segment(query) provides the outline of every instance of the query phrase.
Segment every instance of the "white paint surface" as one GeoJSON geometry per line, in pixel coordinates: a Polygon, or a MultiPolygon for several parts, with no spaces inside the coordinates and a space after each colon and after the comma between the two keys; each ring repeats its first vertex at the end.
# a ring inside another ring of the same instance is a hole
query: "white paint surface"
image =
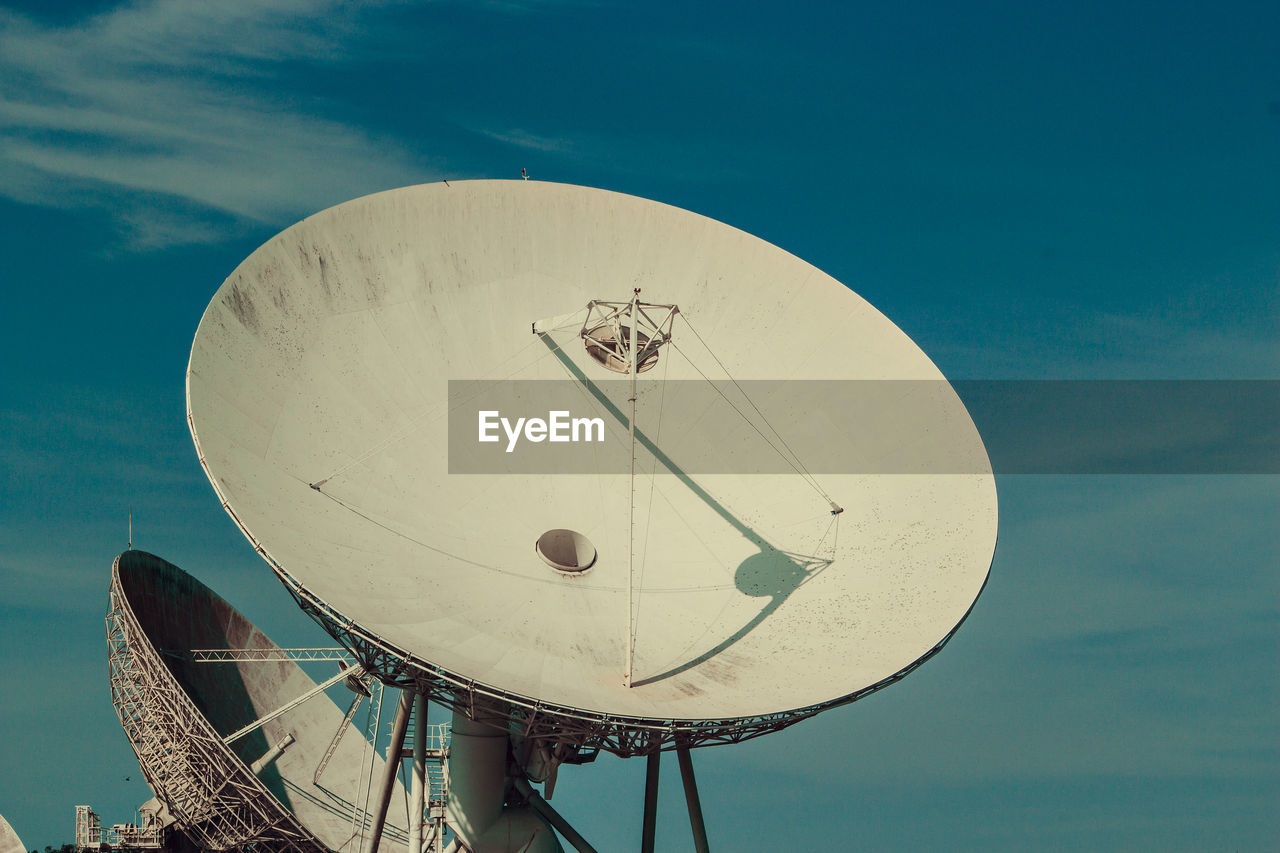
{"type": "Polygon", "coordinates": [[[12,828],[4,817],[0,814],[0,853],[26,853],[28,852],[16,833],[12,828]]]}
{"type": "MultiPolygon", "coordinates": [[[[830,507],[798,476],[717,474],[693,478],[726,511],[722,513],[668,471],[638,483],[635,688],[622,687],[627,590],[628,475],[449,475],[447,454],[448,379],[567,379],[566,367],[531,332],[531,322],[584,309],[589,299],[627,299],[638,285],[645,301],[676,304],[736,379],[942,379],[936,367],[896,326],[844,285],[782,250],[724,224],[662,204],[598,190],[535,182],[476,181],[405,188],[362,198],[312,216],[272,239],[247,259],[220,288],[197,329],[188,375],[188,410],[206,471],[244,530],[293,579],[378,637],[452,673],[518,695],[590,711],[662,719],[738,718],[799,708],[842,697],[889,677],[929,652],[962,620],[985,583],[997,536],[996,492],[988,474],[819,475],[821,486],[843,507],[837,551],[830,555],[830,507]],[[584,532],[598,550],[597,564],[578,577],[555,573],[534,552],[537,536],[556,527],[584,532]],[[784,596],[766,594],[775,574],[803,576],[807,569],[762,557],[762,546],[794,554],[835,557],[784,596]]],[[[924,430],[945,438],[948,451],[987,466],[981,439],[958,399],[946,388],[924,430]]],[[[875,411],[856,423],[825,425],[906,460],[921,451],[875,411]]],[[[678,322],[674,340],[683,348],[641,378],[694,379],[717,365],[678,322]]],[[[584,353],[574,326],[553,336],[567,355],[591,378],[618,379],[584,353]]]]}

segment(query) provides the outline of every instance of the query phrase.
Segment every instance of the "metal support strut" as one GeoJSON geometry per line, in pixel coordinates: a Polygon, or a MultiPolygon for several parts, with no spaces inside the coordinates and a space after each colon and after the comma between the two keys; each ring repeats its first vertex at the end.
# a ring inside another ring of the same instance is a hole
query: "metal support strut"
{"type": "Polygon", "coordinates": [[[682,744],[676,748],[688,807],[695,847],[697,853],[709,853],[709,847],[691,760],[688,747],[682,744]]]}
{"type": "Polygon", "coordinates": [[[341,671],[336,675],[309,690],[300,696],[222,739],[224,743],[230,744],[299,706],[310,699],[318,695],[337,682],[348,677],[361,677],[365,671],[361,666],[341,671]]]}
{"type": "Polygon", "coordinates": [[[531,786],[527,780],[521,777],[517,777],[512,780],[516,789],[525,797],[530,807],[547,821],[556,830],[580,853],[597,853],[596,849],[592,846],[531,786]]]}
{"type": "Polygon", "coordinates": [[[408,724],[414,701],[415,691],[411,688],[404,688],[401,693],[393,728],[391,739],[387,747],[385,766],[375,807],[374,821],[365,853],[376,853],[384,828],[395,778],[401,764],[402,752],[408,724]]]}
{"type": "Polygon", "coordinates": [[[412,774],[411,801],[409,820],[409,853],[421,853],[426,794],[425,789],[425,766],[427,723],[427,707],[425,694],[417,693],[415,697],[414,718],[413,765],[412,774]]]}
{"type": "Polygon", "coordinates": [[[656,750],[647,756],[645,794],[642,833],[642,853],[654,853],[656,840],[656,820],[658,787],[661,752],[656,750]]]}

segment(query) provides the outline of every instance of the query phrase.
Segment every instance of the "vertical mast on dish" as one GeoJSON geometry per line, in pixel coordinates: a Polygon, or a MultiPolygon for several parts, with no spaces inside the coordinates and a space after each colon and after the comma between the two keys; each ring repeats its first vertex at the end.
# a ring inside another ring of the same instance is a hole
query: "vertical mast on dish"
{"type": "Polygon", "coordinates": [[[635,424],[637,403],[636,380],[638,366],[637,347],[640,288],[635,288],[630,308],[631,316],[628,371],[630,378],[630,413],[629,422],[630,444],[629,510],[627,624],[625,669],[624,674],[624,686],[630,688],[632,683],[634,636],[634,522],[635,500],[635,424]]]}

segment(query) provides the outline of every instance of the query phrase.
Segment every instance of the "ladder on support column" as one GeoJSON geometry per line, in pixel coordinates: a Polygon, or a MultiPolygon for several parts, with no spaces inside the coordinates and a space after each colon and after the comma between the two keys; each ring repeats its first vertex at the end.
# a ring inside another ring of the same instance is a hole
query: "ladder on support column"
{"type": "MultiPolygon", "coordinates": [[[[445,828],[445,818],[448,790],[448,779],[445,763],[448,757],[450,726],[448,722],[427,725],[425,732],[425,806],[423,838],[432,840],[431,850],[443,850],[443,840],[445,828]]],[[[413,744],[417,719],[411,719],[405,739],[406,744],[413,744]]],[[[406,747],[402,752],[403,757],[412,759],[412,747],[406,747]]]]}

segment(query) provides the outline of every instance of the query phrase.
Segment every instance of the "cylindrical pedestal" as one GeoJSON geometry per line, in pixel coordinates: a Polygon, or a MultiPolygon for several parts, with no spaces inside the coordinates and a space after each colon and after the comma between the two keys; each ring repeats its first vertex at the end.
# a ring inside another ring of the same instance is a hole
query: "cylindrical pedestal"
{"type": "Polygon", "coordinates": [[[484,710],[477,708],[478,722],[457,711],[453,714],[448,771],[447,823],[469,850],[479,853],[564,853],[551,826],[527,806],[505,806],[507,794],[507,761],[509,742],[505,722],[495,714],[493,718],[501,727],[486,724],[484,710]]]}

